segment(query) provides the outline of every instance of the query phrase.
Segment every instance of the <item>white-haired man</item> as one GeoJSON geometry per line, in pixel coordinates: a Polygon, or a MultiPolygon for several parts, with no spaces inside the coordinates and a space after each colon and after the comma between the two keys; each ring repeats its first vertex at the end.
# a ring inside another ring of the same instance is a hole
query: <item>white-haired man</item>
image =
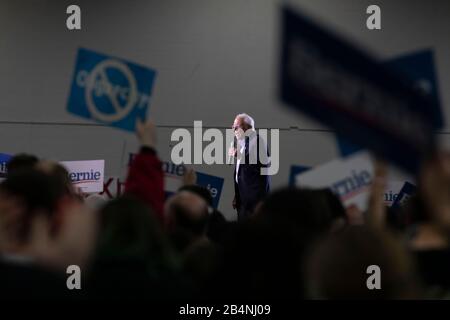
{"type": "Polygon", "coordinates": [[[259,136],[255,130],[255,124],[253,118],[244,113],[236,115],[232,128],[235,134],[235,139],[234,146],[229,149],[229,155],[235,157],[236,161],[234,175],[235,196],[233,200],[233,208],[237,210],[238,220],[243,220],[249,217],[253,212],[257,204],[266,196],[270,189],[270,180],[268,175],[263,175],[260,168],[269,166],[269,156],[267,146],[264,140],[259,136]]]}

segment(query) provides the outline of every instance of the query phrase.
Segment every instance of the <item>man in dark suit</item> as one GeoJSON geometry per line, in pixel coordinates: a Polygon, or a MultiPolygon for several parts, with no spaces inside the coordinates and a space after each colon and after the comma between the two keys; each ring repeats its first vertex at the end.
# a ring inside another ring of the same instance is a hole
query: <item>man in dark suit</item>
{"type": "Polygon", "coordinates": [[[266,196],[270,189],[270,180],[268,175],[263,174],[261,169],[269,166],[269,156],[267,146],[264,140],[259,136],[255,130],[254,120],[248,114],[238,114],[235,119],[232,127],[236,138],[233,146],[229,151],[229,155],[235,157],[236,162],[234,173],[235,196],[233,200],[233,208],[237,210],[238,220],[240,221],[249,217],[253,212],[257,204],[266,196]]]}

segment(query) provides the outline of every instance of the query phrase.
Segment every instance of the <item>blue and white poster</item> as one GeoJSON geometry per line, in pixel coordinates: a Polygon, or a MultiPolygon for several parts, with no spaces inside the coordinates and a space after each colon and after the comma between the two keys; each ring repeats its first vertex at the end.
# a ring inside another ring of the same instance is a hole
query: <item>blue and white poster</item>
{"type": "MultiPolygon", "coordinates": [[[[197,179],[195,184],[202,187],[206,188],[210,193],[213,201],[211,206],[216,209],[218,208],[224,182],[224,178],[203,173],[197,171],[196,174],[197,179]]],[[[165,172],[165,195],[166,199],[170,197],[175,194],[180,187],[182,187],[182,176],[178,176],[165,172]]],[[[183,169],[184,172],[187,169],[182,165],[173,165],[183,169]]]]}
{"type": "Polygon", "coordinates": [[[439,90],[435,64],[434,52],[431,48],[422,50],[407,54],[388,60],[385,64],[404,76],[409,78],[414,89],[422,93],[434,102],[427,107],[430,107],[429,111],[432,117],[432,124],[435,129],[441,129],[444,125],[439,90]]]}
{"type": "Polygon", "coordinates": [[[409,182],[405,182],[405,183],[398,194],[398,195],[392,205],[393,208],[396,208],[403,207],[411,197],[417,193],[417,187],[413,184],[409,182]]]}
{"type": "MultiPolygon", "coordinates": [[[[188,168],[183,164],[177,165],[170,161],[162,161],[162,168],[164,175],[164,179],[165,197],[168,198],[177,192],[179,188],[183,186],[183,178],[188,168]]],[[[224,182],[224,178],[200,172],[196,171],[196,180],[195,184],[207,188],[211,195],[213,200],[213,207],[217,209],[218,208],[222,191],[224,182]]],[[[133,159],[136,154],[132,153],[129,153],[127,165],[130,166],[133,159]]]]}
{"type": "Polygon", "coordinates": [[[12,157],[11,155],[7,154],[0,153],[0,178],[5,178],[7,174],[7,164],[12,157]]]}
{"type": "Polygon", "coordinates": [[[91,119],[97,122],[129,131],[135,131],[136,118],[145,119],[147,114],[154,84],[156,72],[148,67],[138,65],[120,58],[112,57],[89,50],[80,48],[77,56],[67,108],[68,112],[87,119],[91,119]]]}
{"type": "Polygon", "coordinates": [[[335,130],[338,135],[379,155],[410,172],[417,173],[424,157],[437,148],[433,130],[436,122],[434,111],[437,102],[421,91],[414,88],[409,77],[404,77],[364,51],[357,45],[316,23],[309,18],[286,6],[281,10],[281,42],[280,81],[279,92],[281,100],[288,106],[319,121],[323,124],[335,130]]]}
{"type": "MultiPolygon", "coordinates": [[[[434,51],[431,49],[426,49],[417,51],[399,56],[389,60],[385,64],[396,71],[411,79],[411,82],[414,89],[418,90],[427,95],[437,103],[431,104],[432,109],[429,110],[432,115],[433,126],[437,129],[442,128],[444,124],[440,99],[439,88],[436,71],[434,56],[434,51]]],[[[362,149],[362,147],[360,147],[339,136],[336,136],[338,147],[342,156],[347,156],[362,149]]]]}
{"type": "Polygon", "coordinates": [[[82,161],[61,161],[60,164],[64,166],[67,170],[69,174],[69,178],[72,183],[75,187],[80,189],[84,193],[92,193],[103,192],[104,182],[105,160],[84,160],[82,161]]]}
{"type": "Polygon", "coordinates": [[[224,178],[219,177],[203,173],[197,172],[196,171],[197,179],[196,184],[205,188],[208,189],[213,199],[213,207],[217,209],[218,207],[221,194],[224,182],[224,178]]]}

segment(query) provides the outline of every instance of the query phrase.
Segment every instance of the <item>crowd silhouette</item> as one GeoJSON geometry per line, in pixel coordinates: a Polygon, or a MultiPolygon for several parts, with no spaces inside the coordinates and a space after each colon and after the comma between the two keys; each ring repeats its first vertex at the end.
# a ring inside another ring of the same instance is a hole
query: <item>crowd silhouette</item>
{"type": "Polygon", "coordinates": [[[85,198],[71,183],[66,169],[59,164],[27,154],[16,154],[8,164],[8,176],[0,185],[0,290],[2,299],[36,298],[77,299],[143,299],[173,301],[240,299],[282,300],[322,299],[450,299],[450,241],[450,155],[443,153],[433,155],[425,162],[418,180],[418,193],[403,206],[396,209],[386,208],[383,201],[383,192],[386,181],[386,164],[378,159],[367,212],[355,212],[344,208],[339,198],[327,189],[312,190],[289,187],[274,190],[258,205],[253,215],[243,222],[227,221],[222,213],[212,207],[212,199],[208,190],[195,184],[192,178],[169,199],[164,198],[163,174],[156,147],[156,129],[152,122],[139,123],[136,129],[141,148],[130,166],[123,196],[109,201],[90,196],[85,198]],[[68,290],[66,268],[70,265],[78,265],[82,271],[81,290],[68,290]],[[380,291],[367,288],[367,268],[371,265],[379,266],[382,274],[380,291]]]}

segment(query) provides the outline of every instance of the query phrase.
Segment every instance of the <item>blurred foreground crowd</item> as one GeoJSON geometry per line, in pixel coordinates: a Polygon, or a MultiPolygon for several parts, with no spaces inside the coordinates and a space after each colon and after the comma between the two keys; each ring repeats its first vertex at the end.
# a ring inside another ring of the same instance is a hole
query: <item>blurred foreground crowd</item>
{"type": "Polygon", "coordinates": [[[258,207],[248,220],[237,222],[227,221],[220,212],[212,208],[212,199],[208,190],[194,184],[196,178],[188,175],[186,184],[173,196],[165,200],[161,163],[157,155],[155,127],[152,123],[137,123],[137,134],[141,148],[130,166],[125,185],[125,195],[107,202],[93,197],[84,197],[73,187],[64,166],[26,154],[16,155],[8,164],[8,176],[0,185],[0,298],[112,299],[194,300],[317,299],[435,299],[450,298],[450,176],[450,156],[443,154],[435,155],[426,162],[418,179],[419,192],[405,206],[395,210],[385,208],[383,199],[386,180],[386,167],[378,161],[367,212],[347,211],[336,196],[328,190],[313,190],[290,188],[275,190],[258,207]],[[81,269],[81,290],[67,289],[67,268],[75,264],[81,269]],[[381,290],[369,290],[367,267],[377,265],[381,273],[381,290]]]}

